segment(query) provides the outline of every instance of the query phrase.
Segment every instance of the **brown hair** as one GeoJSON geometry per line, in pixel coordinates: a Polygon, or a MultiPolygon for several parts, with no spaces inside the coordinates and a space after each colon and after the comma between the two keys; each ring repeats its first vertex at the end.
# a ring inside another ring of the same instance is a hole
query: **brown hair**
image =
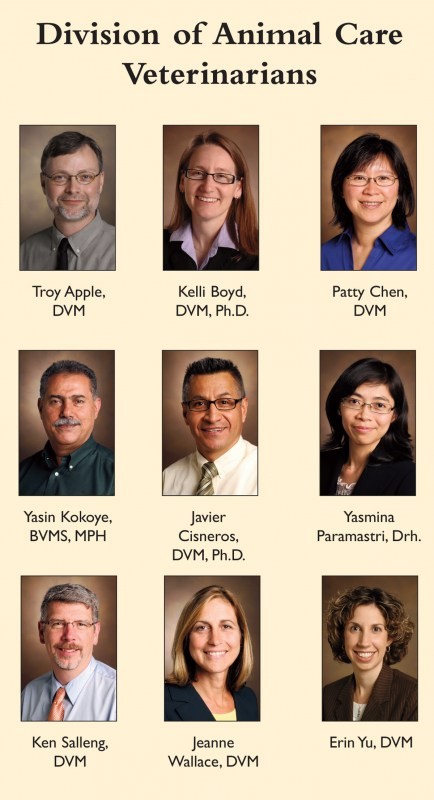
{"type": "Polygon", "coordinates": [[[233,607],[241,633],[241,641],[240,652],[236,660],[229,668],[226,683],[229,691],[237,691],[244,685],[252,672],[253,664],[253,656],[251,640],[244,611],[239,601],[232,592],[218,585],[211,585],[198,590],[184,607],[180,615],[176,629],[172,648],[173,668],[172,673],[168,676],[167,681],[180,686],[184,686],[195,680],[197,666],[189,653],[189,638],[195,623],[200,617],[203,607],[208,601],[219,598],[227,602],[233,607]]]}
{"type": "Polygon", "coordinates": [[[344,633],[346,624],[352,617],[356,608],[362,605],[375,605],[381,612],[385,620],[385,627],[392,641],[389,648],[384,657],[384,662],[389,665],[397,663],[403,659],[407,653],[408,645],[414,630],[414,624],[406,614],[403,604],[391,594],[379,588],[369,588],[362,585],[354,588],[346,590],[330,600],[328,605],[327,620],[328,641],[332,650],[334,659],[344,663],[351,663],[345,651],[344,640],[344,633]]]}
{"type": "Polygon", "coordinates": [[[191,212],[180,189],[179,183],[183,171],[189,167],[190,160],[195,150],[204,145],[215,145],[225,150],[230,156],[234,162],[238,178],[242,180],[242,195],[233,201],[226,220],[231,237],[238,245],[240,251],[245,254],[257,256],[259,247],[258,240],[258,228],[256,211],[250,184],[250,179],[248,166],[243,154],[237,144],[227,137],[215,131],[201,133],[195,136],[182,154],[179,163],[176,181],[174,207],[168,229],[171,233],[191,218],[191,212]]]}

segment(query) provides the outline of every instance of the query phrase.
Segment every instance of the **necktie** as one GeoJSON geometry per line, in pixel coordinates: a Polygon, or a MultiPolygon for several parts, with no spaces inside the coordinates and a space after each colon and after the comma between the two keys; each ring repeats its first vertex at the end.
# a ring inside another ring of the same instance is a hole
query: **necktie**
{"type": "Polygon", "coordinates": [[[66,692],[64,688],[60,687],[56,693],[47,718],[48,721],[63,721],[65,710],[63,704],[63,700],[65,696],[66,692]]]}
{"type": "Polygon", "coordinates": [[[56,270],[68,270],[68,251],[69,243],[68,238],[64,237],[60,242],[57,252],[57,259],[56,270]]]}
{"type": "Polygon", "coordinates": [[[214,462],[206,462],[202,467],[202,474],[201,478],[196,494],[198,496],[206,496],[214,494],[214,490],[212,481],[214,477],[218,475],[218,470],[214,462]]]}

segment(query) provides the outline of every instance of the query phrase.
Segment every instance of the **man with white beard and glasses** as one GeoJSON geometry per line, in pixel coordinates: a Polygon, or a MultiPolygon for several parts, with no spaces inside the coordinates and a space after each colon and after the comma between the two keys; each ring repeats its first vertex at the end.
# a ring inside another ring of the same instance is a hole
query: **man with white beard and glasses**
{"type": "Polygon", "coordinates": [[[22,243],[20,251],[20,270],[110,271],[115,269],[115,228],[101,218],[98,207],[104,183],[104,168],[102,151],[94,139],[76,131],[67,131],[54,136],[48,143],[42,153],[40,179],[42,189],[54,218],[52,226],[33,234],[22,243]]]}

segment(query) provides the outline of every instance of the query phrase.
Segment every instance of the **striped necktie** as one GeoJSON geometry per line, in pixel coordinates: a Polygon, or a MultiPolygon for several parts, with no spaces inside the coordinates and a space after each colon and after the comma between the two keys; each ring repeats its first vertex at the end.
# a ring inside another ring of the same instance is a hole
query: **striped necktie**
{"type": "Polygon", "coordinates": [[[65,689],[63,687],[59,687],[54,697],[47,719],[47,721],[63,721],[65,711],[63,703],[66,693],[65,689]]]}
{"type": "Polygon", "coordinates": [[[215,477],[218,475],[218,470],[214,462],[205,462],[202,467],[202,473],[201,478],[196,494],[198,496],[208,496],[214,494],[213,479],[215,477]]]}

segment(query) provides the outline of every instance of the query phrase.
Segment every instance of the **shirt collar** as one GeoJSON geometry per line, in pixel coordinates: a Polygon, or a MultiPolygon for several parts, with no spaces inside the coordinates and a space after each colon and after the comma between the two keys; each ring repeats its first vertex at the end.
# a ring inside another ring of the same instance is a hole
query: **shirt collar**
{"type": "Polygon", "coordinates": [[[182,241],[181,249],[189,255],[196,264],[198,269],[203,269],[208,263],[211,258],[216,255],[218,248],[228,248],[237,250],[238,248],[229,231],[227,222],[225,221],[217,236],[214,240],[206,257],[199,268],[197,263],[195,250],[193,240],[191,223],[189,219],[179,227],[171,234],[170,241],[182,241]]]}
{"type": "Polygon", "coordinates": [[[68,238],[69,245],[77,257],[84,250],[86,249],[93,240],[101,235],[101,229],[103,225],[102,219],[98,210],[97,209],[95,217],[92,221],[79,231],[66,237],[65,234],[60,232],[53,222],[52,231],[52,247],[56,250],[63,238],[68,238]]]}
{"type": "Polygon", "coordinates": [[[94,450],[96,446],[96,443],[92,435],[82,446],[78,448],[72,453],[66,456],[62,457],[60,465],[57,464],[57,458],[49,441],[48,440],[41,454],[46,466],[50,469],[56,466],[59,466],[68,465],[71,470],[76,466],[94,450]]]}
{"type": "Polygon", "coordinates": [[[90,677],[96,669],[97,663],[93,656],[92,657],[89,664],[84,671],[80,673],[77,677],[65,684],[59,682],[53,672],[51,679],[51,701],[52,701],[57,690],[61,687],[65,688],[68,700],[74,705],[78,698],[80,693],[90,677]]]}
{"type": "MultiPolygon", "coordinates": [[[[409,231],[409,227],[406,222],[405,228],[400,230],[393,224],[377,237],[376,242],[381,242],[384,248],[388,250],[393,255],[408,245],[409,231]]],[[[340,237],[342,240],[344,237],[351,240],[353,235],[353,227],[349,225],[342,233],[340,237]]]]}
{"type": "MultiPolygon", "coordinates": [[[[245,449],[245,443],[241,435],[236,444],[232,446],[229,450],[213,462],[216,466],[218,470],[218,477],[222,477],[241,461],[244,455],[245,449]]],[[[199,451],[196,451],[197,462],[201,471],[203,464],[208,463],[210,459],[205,458],[199,451]]]]}

